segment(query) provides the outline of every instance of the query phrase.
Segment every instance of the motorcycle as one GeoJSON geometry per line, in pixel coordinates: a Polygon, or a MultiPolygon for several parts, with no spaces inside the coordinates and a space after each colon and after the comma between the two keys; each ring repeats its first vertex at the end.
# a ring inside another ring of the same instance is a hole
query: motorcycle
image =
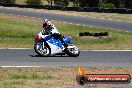
{"type": "Polygon", "coordinates": [[[71,44],[72,37],[70,36],[63,36],[64,43],[65,41],[68,45],[69,46],[65,48],[60,40],[55,38],[55,37],[52,36],[46,33],[45,31],[42,31],[38,33],[35,37],[35,42],[34,49],[36,53],[40,56],[45,56],[58,55],[62,55],[60,56],[67,54],[69,56],[74,57],[78,57],[80,53],[79,49],[72,43],[71,44]]]}

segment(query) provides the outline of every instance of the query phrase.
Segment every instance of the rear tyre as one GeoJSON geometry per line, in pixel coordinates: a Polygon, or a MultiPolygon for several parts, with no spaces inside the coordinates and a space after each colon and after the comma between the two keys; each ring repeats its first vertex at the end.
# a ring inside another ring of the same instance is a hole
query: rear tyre
{"type": "Polygon", "coordinates": [[[79,49],[76,47],[72,48],[66,48],[65,53],[69,56],[74,57],[78,57],[80,53],[79,49]]]}
{"type": "Polygon", "coordinates": [[[39,42],[36,42],[34,46],[34,49],[36,53],[40,56],[50,56],[50,47],[46,44],[44,44],[44,48],[43,49],[43,45],[39,44],[36,44],[39,42]]]}

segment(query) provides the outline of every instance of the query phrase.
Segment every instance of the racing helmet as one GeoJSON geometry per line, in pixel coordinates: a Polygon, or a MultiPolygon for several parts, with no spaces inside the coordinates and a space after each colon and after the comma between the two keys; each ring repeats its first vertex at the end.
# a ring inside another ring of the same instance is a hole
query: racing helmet
{"type": "Polygon", "coordinates": [[[51,23],[49,19],[44,19],[43,22],[43,28],[47,28],[45,29],[50,28],[48,27],[52,24],[51,23]]]}

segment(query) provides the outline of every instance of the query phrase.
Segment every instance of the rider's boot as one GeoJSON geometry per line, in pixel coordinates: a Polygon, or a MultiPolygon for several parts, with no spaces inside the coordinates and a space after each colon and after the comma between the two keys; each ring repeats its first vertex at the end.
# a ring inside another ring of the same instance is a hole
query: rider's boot
{"type": "Polygon", "coordinates": [[[67,43],[63,43],[64,47],[67,48],[68,46],[68,44],[67,43]]]}

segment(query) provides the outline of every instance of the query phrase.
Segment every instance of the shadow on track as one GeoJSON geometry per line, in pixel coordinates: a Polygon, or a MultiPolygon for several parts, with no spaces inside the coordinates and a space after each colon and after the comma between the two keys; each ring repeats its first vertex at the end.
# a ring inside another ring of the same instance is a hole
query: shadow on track
{"type": "Polygon", "coordinates": [[[66,55],[65,56],[63,55],[55,55],[49,56],[45,56],[33,55],[28,55],[31,57],[71,57],[66,55]]]}

